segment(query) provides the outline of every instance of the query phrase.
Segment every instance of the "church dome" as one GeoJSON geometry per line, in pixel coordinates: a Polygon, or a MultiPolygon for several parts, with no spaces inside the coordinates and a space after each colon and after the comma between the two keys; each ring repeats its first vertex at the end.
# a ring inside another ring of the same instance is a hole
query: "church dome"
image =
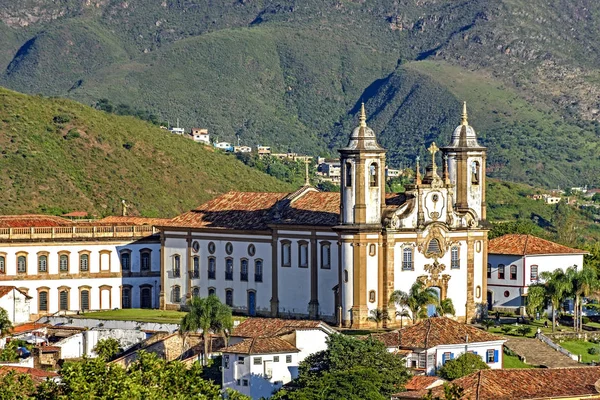
{"type": "Polygon", "coordinates": [[[461,124],[455,129],[452,135],[450,144],[446,147],[453,148],[460,147],[464,147],[481,148],[477,141],[476,133],[473,127],[468,124],[467,116],[466,101],[463,104],[463,111],[461,124]]]}
{"type": "Polygon", "coordinates": [[[346,147],[341,150],[354,150],[358,149],[367,150],[384,150],[377,142],[375,131],[366,125],[366,114],[363,102],[361,109],[359,119],[359,125],[353,131],[350,137],[350,139],[346,147]]]}

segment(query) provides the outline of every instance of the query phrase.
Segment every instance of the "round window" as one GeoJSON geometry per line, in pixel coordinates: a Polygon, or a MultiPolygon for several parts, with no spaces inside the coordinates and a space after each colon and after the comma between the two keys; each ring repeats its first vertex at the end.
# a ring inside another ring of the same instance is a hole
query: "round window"
{"type": "Polygon", "coordinates": [[[432,199],[435,203],[436,202],[439,200],[439,196],[436,194],[435,193],[432,197],[432,199]]]}
{"type": "Polygon", "coordinates": [[[509,291],[505,291],[504,293],[504,297],[509,297],[510,296],[510,292],[509,291]]]}
{"type": "Polygon", "coordinates": [[[216,247],[214,243],[215,242],[209,242],[208,246],[208,250],[210,254],[214,254],[215,253],[215,249],[216,247]]]}
{"type": "Polygon", "coordinates": [[[248,252],[249,256],[254,256],[256,252],[255,246],[252,244],[251,243],[248,247],[248,252]]]}
{"type": "Polygon", "coordinates": [[[233,251],[233,246],[231,242],[227,242],[229,243],[226,243],[225,250],[228,255],[231,255],[233,251]]]}
{"type": "Polygon", "coordinates": [[[200,245],[198,241],[194,241],[192,244],[192,248],[195,253],[197,253],[199,251],[200,245]]]}

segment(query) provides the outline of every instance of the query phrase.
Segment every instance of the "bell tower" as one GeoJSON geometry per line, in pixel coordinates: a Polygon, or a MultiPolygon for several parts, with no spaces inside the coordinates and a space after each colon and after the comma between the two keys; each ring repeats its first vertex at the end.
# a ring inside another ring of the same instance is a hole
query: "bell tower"
{"type": "Polygon", "coordinates": [[[485,183],[486,148],[478,144],[475,131],[468,123],[466,102],[464,102],[461,123],[453,132],[450,144],[441,149],[447,158],[449,179],[455,190],[455,210],[463,213],[470,210],[475,213],[478,220],[486,220],[485,183]]]}

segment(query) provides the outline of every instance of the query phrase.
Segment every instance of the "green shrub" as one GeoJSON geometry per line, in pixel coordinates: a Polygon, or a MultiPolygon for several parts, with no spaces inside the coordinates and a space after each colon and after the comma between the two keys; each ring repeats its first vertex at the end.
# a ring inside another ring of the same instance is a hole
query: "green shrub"
{"type": "Polygon", "coordinates": [[[599,347],[592,347],[588,349],[588,353],[591,355],[595,355],[600,354],[600,352],[598,348],[599,347]]]}
{"type": "Polygon", "coordinates": [[[65,139],[67,140],[71,140],[75,139],[80,138],[81,135],[77,129],[70,129],[66,135],[65,134],[65,139]]]}
{"type": "Polygon", "coordinates": [[[523,335],[521,336],[526,336],[532,332],[532,327],[528,326],[520,326],[517,330],[519,334],[523,335]]]}
{"type": "Polygon", "coordinates": [[[583,324],[588,324],[590,322],[590,318],[586,316],[583,316],[582,319],[583,324]]]}
{"type": "Polygon", "coordinates": [[[505,332],[503,333],[508,334],[513,331],[513,327],[509,325],[505,325],[501,327],[502,332],[505,332]]]}
{"type": "Polygon", "coordinates": [[[54,123],[58,124],[62,124],[67,123],[71,121],[71,117],[69,115],[65,114],[62,114],[54,116],[53,121],[54,123]]]}

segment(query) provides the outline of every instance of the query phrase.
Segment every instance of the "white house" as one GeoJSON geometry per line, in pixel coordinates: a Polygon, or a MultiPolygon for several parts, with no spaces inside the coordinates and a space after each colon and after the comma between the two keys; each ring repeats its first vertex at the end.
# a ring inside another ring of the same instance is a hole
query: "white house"
{"type": "Polygon", "coordinates": [[[217,142],[219,143],[215,143],[215,147],[222,150],[227,151],[233,151],[233,146],[228,142],[217,142]]]}
{"type": "Polygon", "coordinates": [[[506,341],[503,337],[489,333],[472,326],[443,317],[430,317],[400,330],[370,336],[383,342],[390,352],[396,352],[405,356],[407,367],[418,373],[429,375],[435,375],[437,370],[448,361],[456,358],[466,352],[471,352],[481,357],[491,369],[502,369],[503,345],[506,341]]]}
{"type": "Polygon", "coordinates": [[[252,148],[249,146],[241,146],[237,145],[239,146],[234,146],[233,151],[236,153],[250,153],[252,152],[252,148]]]}
{"type": "Polygon", "coordinates": [[[30,304],[32,298],[23,291],[14,286],[0,286],[0,307],[7,311],[8,317],[13,324],[23,323],[29,321],[30,315],[30,304]]]}
{"type": "Polygon", "coordinates": [[[200,143],[207,144],[205,145],[210,145],[210,136],[208,132],[208,129],[196,128],[192,128],[191,132],[191,136],[194,141],[200,143]]]}
{"type": "Polygon", "coordinates": [[[326,338],[336,332],[323,322],[310,320],[288,320],[276,318],[249,318],[236,327],[230,340],[230,345],[222,350],[223,357],[222,366],[223,387],[234,389],[255,399],[268,398],[283,385],[297,377],[299,363],[311,354],[327,349],[326,338]]]}
{"type": "Polygon", "coordinates": [[[184,128],[176,127],[173,127],[169,128],[169,131],[174,134],[180,135],[184,135],[185,134],[185,130],[184,128]]]}
{"type": "MultiPolygon", "coordinates": [[[[489,241],[487,273],[487,300],[489,309],[505,309],[513,311],[525,306],[525,298],[527,294],[527,289],[532,283],[537,283],[542,272],[551,272],[558,268],[565,270],[569,267],[574,266],[582,268],[585,251],[571,248],[543,239],[531,235],[515,234],[508,234],[489,241]]],[[[525,314],[523,309],[520,314],[525,314]]]]}

